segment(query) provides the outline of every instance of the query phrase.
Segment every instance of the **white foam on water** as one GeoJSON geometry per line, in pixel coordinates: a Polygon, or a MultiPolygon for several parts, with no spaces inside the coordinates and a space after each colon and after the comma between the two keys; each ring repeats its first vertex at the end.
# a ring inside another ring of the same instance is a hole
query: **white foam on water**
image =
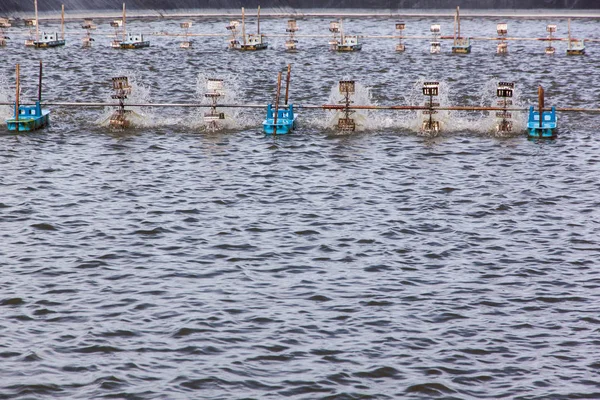
{"type": "MultiPolygon", "coordinates": [[[[14,102],[14,95],[11,94],[11,89],[9,85],[8,80],[5,76],[0,76],[0,102],[14,102]]],[[[13,117],[13,106],[7,105],[0,105],[0,119],[4,120],[13,117]]]]}
{"type": "MultiPolygon", "coordinates": [[[[355,110],[349,117],[354,119],[357,131],[373,131],[385,129],[410,131],[422,136],[433,136],[468,131],[491,135],[499,137],[521,134],[526,128],[527,111],[511,111],[512,116],[513,130],[507,133],[497,132],[498,119],[495,111],[471,111],[437,110],[432,119],[440,123],[440,132],[428,132],[422,130],[423,122],[430,117],[422,111],[390,110],[355,110]]],[[[127,117],[133,127],[184,126],[206,132],[260,128],[264,117],[264,110],[227,107],[216,108],[225,114],[225,119],[211,125],[204,121],[204,113],[210,110],[210,107],[190,108],[189,117],[164,118],[164,110],[158,108],[127,106],[127,104],[150,103],[150,88],[143,84],[137,71],[119,70],[114,76],[127,76],[132,90],[125,103],[127,110],[131,110],[127,117]]],[[[235,104],[239,102],[240,77],[230,72],[223,77],[213,77],[201,72],[197,76],[194,96],[197,102],[208,105],[212,103],[210,98],[205,97],[207,82],[210,78],[224,79],[223,96],[218,99],[217,104],[235,104]]],[[[309,112],[301,113],[300,124],[324,129],[337,131],[338,120],[345,116],[343,111],[328,111],[318,112],[309,112]]],[[[399,97],[393,104],[425,105],[430,98],[422,93],[423,84],[430,79],[421,79],[414,83],[409,91],[399,97]]],[[[356,80],[355,91],[351,96],[351,105],[377,106],[377,102],[373,98],[371,88],[356,80]]],[[[496,87],[500,79],[492,79],[483,83],[480,90],[481,96],[478,106],[497,106],[496,87]]],[[[433,101],[443,107],[453,105],[449,98],[451,89],[447,82],[439,80],[439,95],[434,97],[433,101]]],[[[344,104],[344,96],[339,91],[339,85],[337,81],[331,88],[327,104],[344,104]]],[[[521,100],[518,85],[515,85],[511,107],[525,109],[527,105],[521,100]]],[[[107,107],[97,123],[108,127],[110,118],[116,107],[107,107]]],[[[0,116],[8,118],[12,110],[10,106],[0,106],[0,116]]],[[[0,90],[0,101],[9,101],[9,90],[0,90]]],[[[117,101],[110,97],[113,93],[107,91],[107,101],[113,103],[117,101]]],[[[0,79],[0,87],[8,87],[5,77],[4,82],[0,79]]]]}
{"type": "MultiPolygon", "coordinates": [[[[397,128],[407,129],[420,135],[427,136],[434,136],[440,133],[422,131],[423,122],[430,117],[421,110],[415,111],[403,112],[403,118],[399,118],[396,125],[397,128]]],[[[423,83],[433,81],[429,78],[427,79],[421,79],[415,82],[405,97],[404,104],[416,106],[422,106],[429,102],[429,97],[423,95],[423,83]]],[[[452,121],[453,115],[452,111],[442,110],[437,110],[433,117],[433,121],[439,121],[441,132],[450,130],[450,123],[455,126],[456,122],[452,121]]],[[[438,103],[442,106],[447,106],[451,103],[448,98],[448,85],[443,81],[436,81],[440,83],[438,95],[433,97],[433,102],[438,103]]]]}
{"type": "MultiPolygon", "coordinates": [[[[209,111],[210,107],[203,107],[193,111],[193,115],[190,118],[190,126],[208,132],[240,129],[256,125],[255,121],[250,121],[248,117],[239,109],[231,107],[219,108],[217,106],[217,111],[225,114],[225,119],[217,121],[216,124],[211,124],[204,121],[204,113],[209,111]]],[[[196,100],[202,104],[212,105],[212,100],[204,95],[208,92],[207,85],[208,79],[223,79],[223,83],[222,96],[218,98],[217,104],[236,104],[239,100],[238,94],[240,90],[239,83],[241,78],[236,74],[228,73],[223,76],[208,76],[204,73],[200,72],[197,77],[195,94],[196,100]]]]}
{"type": "MultiPolygon", "coordinates": [[[[303,118],[306,124],[317,127],[322,129],[337,130],[338,122],[339,118],[345,118],[345,113],[342,111],[327,111],[324,116],[319,113],[303,118]]],[[[349,117],[355,120],[355,130],[358,131],[372,130],[378,128],[374,125],[373,112],[366,110],[353,110],[349,117]]],[[[357,81],[355,83],[355,91],[350,97],[351,105],[376,105],[373,100],[370,88],[357,81]]],[[[341,105],[345,104],[345,98],[343,94],[339,92],[339,83],[336,82],[332,87],[326,104],[332,104],[341,105]]],[[[352,80],[346,77],[341,80],[352,80]]],[[[341,132],[346,134],[349,132],[341,132]]]]}
{"type": "MultiPolygon", "coordinates": [[[[130,122],[130,127],[139,128],[173,125],[178,123],[181,118],[164,118],[164,113],[157,111],[151,107],[128,106],[127,104],[142,104],[151,102],[150,88],[144,84],[138,72],[130,70],[117,70],[114,76],[126,76],[131,87],[131,92],[125,101],[125,109],[131,112],[127,114],[127,118],[130,122]]],[[[102,126],[109,126],[110,119],[117,107],[105,107],[104,111],[96,123],[102,126]]],[[[112,90],[108,91],[105,101],[111,103],[119,102],[111,97],[115,93],[112,90]]],[[[110,88],[109,83],[106,88],[110,88]]]]}
{"type": "MultiPolygon", "coordinates": [[[[498,136],[505,136],[519,134],[525,129],[527,112],[512,112],[513,131],[508,133],[498,133],[496,128],[498,121],[495,111],[471,111],[449,110],[437,110],[432,119],[440,122],[440,132],[428,132],[422,130],[422,125],[430,116],[422,111],[404,112],[399,113],[399,117],[393,122],[392,127],[403,129],[408,129],[420,135],[427,136],[433,136],[441,134],[467,131],[498,136]]],[[[427,105],[429,97],[423,95],[422,90],[424,83],[432,79],[419,79],[413,86],[404,100],[403,104],[416,105],[427,105]]],[[[481,96],[480,102],[476,106],[497,106],[496,90],[499,79],[493,79],[485,83],[480,90],[481,96]]],[[[452,104],[450,98],[451,88],[447,81],[439,80],[439,95],[433,97],[433,103],[439,103],[440,107],[463,106],[468,106],[468,104],[452,104]]],[[[516,87],[513,94],[513,107],[526,108],[521,100],[519,91],[516,87]]]]}
{"type": "MultiPolygon", "coordinates": [[[[499,120],[496,116],[496,111],[484,112],[480,123],[483,131],[497,137],[506,137],[518,135],[525,133],[528,115],[527,111],[510,111],[511,115],[512,128],[512,132],[497,132],[496,126],[499,120]]],[[[498,100],[502,100],[496,96],[497,85],[501,81],[510,82],[510,80],[506,80],[493,78],[483,84],[481,91],[482,95],[481,102],[481,106],[498,106],[498,100]]],[[[512,105],[508,105],[507,108],[519,108],[525,110],[528,106],[521,98],[521,92],[518,83],[515,83],[512,100],[512,105]]]]}
{"type": "MultiPolygon", "coordinates": [[[[356,131],[372,131],[385,129],[402,130],[413,132],[425,136],[435,136],[441,133],[422,131],[422,123],[430,117],[422,111],[398,110],[354,110],[350,117],[354,119],[356,124],[356,131]]],[[[471,112],[442,110],[436,110],[433,120],[440,122],[441,132],[452,132],[470,130],[485,131],[483,127],[479,128],[478,116],[471,112]]],[[[399,96],[393,105],[404,105],[423,106],[429,101],[429,97],[423,95],[422,90],[424,83],[432,79],[421,79],[414,83],[409,91],[399,96]]],[[[352,105],[359,105],[375,106],[379,104],[372,98],[372,89],[359,82],[355,82],[355,92],[351,97],[352,105]]],[[[306,118],[309,124],[325,129],[337,129],[338,119],[345,117],[342,111],[329,111],[325,118],[306,118]]],[[[439,94],[433,98],[434,103],[439,103],[441,107],[452,105],[449,96],[449,85],[444,81],[439,81],[439,94]]],[[[327,104],[344,104],[344,96],[339,92],[337,82],[331,89],[327,104]]]]}

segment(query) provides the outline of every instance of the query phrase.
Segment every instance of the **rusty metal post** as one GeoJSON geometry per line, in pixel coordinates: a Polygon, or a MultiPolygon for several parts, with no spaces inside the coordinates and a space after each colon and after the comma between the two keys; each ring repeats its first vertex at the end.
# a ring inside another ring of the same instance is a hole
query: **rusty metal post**
{"type": "Polygon", "coordinates": [[[42,75],[43,69],[42,64],[42,60],[40,60],[39,63],[39,75],[38,94],[38,101],[41,102],[42,100],[42,75]]]}
{"type": "Polygon", "coordinates": [[[456,11],[457,21],[458,39],[462,38],[461,37],[460,28],[460,19],[459,6],[457,6],[456,11]]]}
{"type": "Polygon", "coordinates": [[[246,44],[246,40],[245,23],[245,10],[243,6],[242,9],[242,31],[243,41],[244,47],[246,44]]]}
{"type": "Polygon", "coordinates": [[[39,28],[38,13],[37,0],[34,0],[35,13],[36,29],[36,43],[39,43],[39,28]]]}
{"type": "Polygon", "coordinates": [[[15,114],[15,118],[17,122],[19,119],[19,112],[20,92],[20,64],[16,64],[16,87],[15,114]]]}
{"type": "Polygon", "coordinates": [[[543,120],[544,100],[544,90],[543,88],[540,84],[538,87],[538,96],[539,116],[539,127],[541,128],[543,125],[543,120]]]}
{"type": "Polygon", "coordinates": [[[124,2],[123,4],[123,9],[122,14],[123,12],[122,19],[122,42],[125,42],[126,38],[126,6],[124,2]]]}
{"type": "Polygon", "coordinates": [[[433,127],[433,115],[434,111],[433,106],[433,92],[430,93],[429,106],[429,128],[432,129],[433,127]]]}
{"type": "Polygon", "coordinates": [[[454,38],[453,42],[453,46],[456,46],[457,32],[456,34],[457,24],[458,12],[458,8],[457,6],[457,11],[454,16],[454,21],[453,32],[454,38]]]}
{"type": "Polygon", "coordinates": [[[274,116],[274,135],[276,135],[277,125],[278,113],[280,96],[281,82],[282,76],[282,72],[278,72],[277,89],[274,116]]]}
{"type": "Polygon", "coordinates": [[[257,17],[257,34],[260,38],[260,5],[258,6],[257,17]]]}
{"type": "Polygon", "coordinates": [[[288,64],[287,69],[286,85],[285,94],[285,104],[287,107],[288,103],[289,95],[289,91],[291,75],[291,64],[288,64]]]}
{"type": "Polygon", "coordinates": [[[568,50],[571,50],[571,40],[572,42],[571,35],[571,20],[572,19],[568,18],[568,50]]]}

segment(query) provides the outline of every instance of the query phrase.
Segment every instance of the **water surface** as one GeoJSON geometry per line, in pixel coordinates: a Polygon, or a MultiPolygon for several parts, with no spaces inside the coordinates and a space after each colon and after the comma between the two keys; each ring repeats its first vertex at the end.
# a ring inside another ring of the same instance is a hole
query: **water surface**
{"type": "MultiPolygon", "coordinates": [[[[520,132],[500,139],[486,129],[488,117],[476,113],[454,114],[439,138],[419,136],[415,114],[387,113],[364,115],[360,132],[341,135],[326,126],[331,114],[302,110],[297,133],[282,138],[265,137],[260,130],[262,111],[240,111],[236,129],[205,133],[196,109],[144,109],[146,125],[124,132],[112,132],[98,122],[106,111],[54,108],[50,128],[30,135],[0,135],[0,221],[2,241],[0,291],[0,399],[177,398],[230,399],[486,398],[563,399],[600,398],[599,328],[600,244],[598,115],[561,114],[559,138],[552,141],[530,141],[520,132]]],[[[199,38],[192,51],[179,50],[177,37],[151,37],[153,47],[138,51],[115,51],[108,48],[109,27],[97,31],[96,48],[82,50],[74,38],[64,48],[35,52],[14,41],[3,51],[6,61],[0,69],[12,89],[14,63],[22,63],[25,95],[34,96],[38,58],[46,65],[45,99],[60,101],[104,101],[110,97],[110,77],[123,73],[135,75],[148,101],[196,101],[198,76],[221,77],[235,87],[238,102],[261,103],[272,102],[277,71],[293,64],[292,102],[324,104],[339,79],[354,79],[372,92],[371,103],[388,104],[422,101],[417,82],[437,79],[446,87],[448,104],[480,104],[493,99],[487,91],[499,80],[515,81],[523,104],[534,102],[538,83],[545,86],[549,106],[598,107],[596,88],[600,86],[596,45],[590,44],[585,57],[566,57],[563,42],[554,57],[545,57],[542,42],[511,42],[509,56],[495,56],[495,42],[474,42],[471,56],[451,55],[446,41],[441,55],[429,55],[427,41],[408,41],[406,54],[394,53],[395,40],[365,40],[361,54],[333,54],[327,51],[327,39],[300,39],[298,54],[284,53],[283,38],[272,38],[268,51],[242,54],[227,52],[224,38],[199,38]]],[[[345,20],[348,34],[393,34],[393,19],[345,20]]],[[[557,22],[564,35],[565,21],[508,20],[514,36],[545,35],[545,24],[557,22]]],[[[463,33],[492,35],[498,20],[463,20],[463,33]]],[[[437,21],[407,19],[407,34],[427,34],[430,23],[441,22],[443,32],[451,32],[451,20],[437,21]]],[[[301,31],[327,34],[328,19],[299,20],[301,31]]],[[[198,31],[222,33],[228,20],[195,20],[198,31]]],[[[176,30],[180,20],[160,20],[138,26],[151,31],[176,30]]],[[[598,27],[596,21],[579,21],[573,27],[582,36],[591,37],[598,27]]],[[[264,32],[283,32],[284,20],[265,20],[264,32]]]]}

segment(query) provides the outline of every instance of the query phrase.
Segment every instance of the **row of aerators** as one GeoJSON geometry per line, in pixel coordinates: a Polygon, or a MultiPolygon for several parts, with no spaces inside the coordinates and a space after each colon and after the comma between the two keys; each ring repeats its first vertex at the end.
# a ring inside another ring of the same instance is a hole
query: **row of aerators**
{"type": "MultiPolygon", "coordinates": [[[[440,122],[435,118],[440,104],[433,101],[439,94],[439,82],[424,82],[422,90],[426,100],[424,106],[355,106],[352,97],[355,92],[355,82],[349,80],[339,81],[339,89],[342,99],[339,104],[318,106],[303,106],[307,109],[316,108],[336,111],[340,113],[337,126],[340,131],[354,131],[356,127],[352,114],[358,109],[381,109],[414,110],[420,111],[423,118],[421,132],[436,134],[441,130],[440,122]]],[[[16,93],[13,116],[6,121],[8,130],[18,132],[28,132],[43,128],[50,124],[50,111],[42,108],[42,64],[40,60],[38,98],[33,105],[20,104],[20,65],[16,65],[16,93]]],[[[293,104],[289,102],[289,96],[291,65],[288,65],[285,83],[285,94],[283,102],[281,101],[282,73],[278,74],[275,103],[266,105],[266,117],[263,122],[263,131],[269,135],[278,135],[291,133],[295,129],[297,116],[293,104]]],[[[527,127],[529,136],[537,138],[554,138],[557,126],[556,108],[544,109],[544,92],[540,85],[538,90],[539,106],[536,111],[533,106],[530,107],[527,127]]],[[[504,133],[513,131],[512,100],[514,83],[499,81],[496,94],[499,99],[497,105],[492,107],[459,107],[454,109],[481,111],[496,111],[497,122],[496,127],[498,132],[504,133]]],[[[127,116],[131,111],[125,109],[125,102],[132,89],[126,76],[112,78],[113,93],[112,98],[118,101],[118,106],[110,117],[109,124],[112,128],[123,129],[129,127],[130,122],[127,116]]],[[[209,107],[209,111],[203,114],[208,129],[215,130],[219,128],[219,121],[225,120],[225,114],[217,110],[218,100],[224,96],[223,79],[208,79],[205,97],[211,101],[209,105],[189,104],[184,106],[209,107]]],[[[67,103],[68,106],[89,106],[90,104],[67,103]]],[[[162,104],[158,106],[182,107],[181,104],[162,104]]],[[[93,106],[115,105],[98,103],[93,106]]],[[[243,108],[247,105],[228,105],[243,108]]]]}
{"type": "MultiPolygon", "coordinates": [[[[225,27],[229,31],[228,48],[233,50],[248,51],[264,50],[268,48],[267,35],[260,33],[260,5],[257,14],[256,33],[246,33],[245,9],[243,7],[241,21],[233,20],[225,27]]],[[[435,54],[441,52],[441,39],[448,39],[453,41],[452,52],[466,54],[471,53],[471,37],[461,36],[460,10],[457,6],[454,18],[453,36],[442,36],[440,24],[433,24],[430,28],[431,34],[430,53],[435,54]]],[[[35,18],[25,20],[26,25],[30,27],[29,37],[24,44],[29,47],[42,48],[65,46],[64,17],[64,4],[61,13],[61,34],[40,32],[37,8],[37,0],[34,0],[35,18]]],[[[150,43],[141,33],[127,32],[126,25],[126,7],[124,2],[122,18],[110,22],[111,27],[115,28],[114,37],[110,44],[112,48],[133,49],[149,47],[150,43]]],[[[343,52],[356,52],[362,49],[359,35],[349,35],[344,32],[343,19],[330,22],[329,30],[332,34],[329,44],[332,51],[343,52]]],[[[481,39],[498,41],[497,54],[508,54],[508,23],[498,23],[497,28],[498,37],[481,39]]],[[[298,24],[296,20],[288,20],[286,31],[288,36],[285,42],[286,51],[297,51],[298,24]]],[[[585,54],[585,40],[571,37],[570,18],[568,22],[567,55],[585,54]]],[[[545,49],[545,54],[554,54],[556,50],[552,43],[565,40],[554,36],[557,30],[557,25],[546,25],[547,37],[535,39],[547,42],[545,49]]],[[[404,40],[412,38],[423,38],[405,36],[406,23],[396,23],[396,29],[398,42],[396,46],[397,53],[406,51],[404,40]]],[[[82,41],[84,47],[90,47],[95,40],[92,36],[92,31],[98,28],[91,19],[86,19],[81,27],[87,31],[82,41]]],[[[184,41],[180,43],[180,48],[193,48],[190,31],[193,22],[183,22],[179,24],[183,31],[184,41]]],[[[0,46],[5,46],[9,38],[6,34],[6,30],[12,26],[11,22],[6,18],[0,18],[0,46]]]]}

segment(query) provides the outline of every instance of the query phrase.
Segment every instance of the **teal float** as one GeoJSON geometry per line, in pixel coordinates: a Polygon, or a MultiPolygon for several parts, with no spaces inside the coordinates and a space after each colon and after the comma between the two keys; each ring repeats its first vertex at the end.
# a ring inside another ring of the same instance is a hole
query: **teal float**
{"type": "Polygon", "coordinates": [[[267,109],[267,116],[263,123],[264,132],[269,135],[274,134],[280,135],[281,134],[287,134],[294,130],[296,125],[296,116],[294,113],[294,109],[292,104],[285,106],[280,106],[275,110],[272,104],[268,104],[267,109]],[[274,118],[276,114],[278,118],[274,118]]]}
{"type": "Polygon", "coordinates": [[[556,136],[557,122],[556,107],[552,107],[550,111],[542,111],[541,116],[539,111],[535,111],[533,106],[530,106],[529,111],[529,116],[527,126],[529,138],[552,138],[556,136]]]}
{"type": "Polygon", "coordinates": [[[38,98],[34,105],[24,105],[20,104],[20,67],[17,63],[16,72],[17,77],[16,94],[16,100],[14,104],[14,113],[13,117],[6,120],[8,130],[10,131],[23,132],[32,131],[46,127],[49,123],[50,110],[42,109],[41,103],[42,85],[42,63],[40,60],[40,69],[38,93],[38,98]]]}
{"type": "Polygon", "coordinates": [[[557,119],[556,108],[552,106],[550,110],[544,110],[544,90],[542,86],[538,86],[538,110],[536,111],[533,106],[530,106],[527,127],[528,134],[530,138],[553,138],[556,136],[557,124],[557,119]]]}
{"type": "Polygon", "coordinates": [[[267,104],[267,112],[265,120],[263,122],[263,129],[266,135],[278,135],[287,134],[296,128],[296,116],[293,105],[288,103],[289,92],[291,72],[291,64],[288,64],[287,71],[284,106],[279,104],[280,100],[282,73],[278,73],[276,96],[275,104],[267,104]]]}

